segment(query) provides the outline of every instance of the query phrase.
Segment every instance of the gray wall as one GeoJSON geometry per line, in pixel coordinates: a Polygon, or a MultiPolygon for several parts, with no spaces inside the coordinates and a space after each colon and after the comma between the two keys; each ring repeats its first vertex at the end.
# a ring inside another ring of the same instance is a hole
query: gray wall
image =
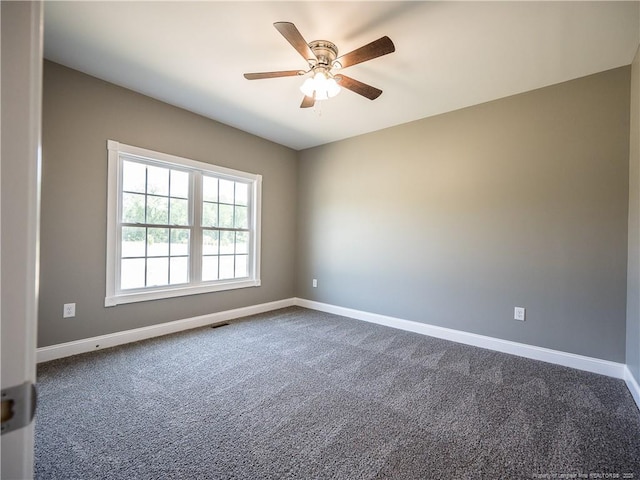
{"type": "Polygon", "coordinates": [[[625,361],[630,67],[622,68],[300,152],[298,172],[298,231],[297,296],[313,300],[619,362],[625,361]],[[527,307],[527,322],[513,320],[513,306],[527,307]],[[312,288],[312,278],[318,278],[318,288],[312,288]]]}
{"type": "Polygon", "coordinates": [[[50,62],[44,62],[41,264],[38,345],[45,346],[220,311],[292,297],[294,293],[294,259],[291,253],[295,248],[296,152],[287,148],[50,62]],[[261,287],[198,295],[105,308],[105,255],[106,235],[107,139],[263,175],[263,222],[261,287]],[[63,303],[77,302],[77,317],[62,319],[63,303]]]}
{"type": "Polygon", "coordinates": [[[629,369],[637,381],[640,382],[640,46],[631,67],[630,140],[629,173],[629,208],[628,231],[628,268],[627,301],[626,348],[626,361],[629,369]]]}
{"type": "MultiPolygon", "coordinates": [[[[50,62],[44,66],[42,222],[39,347],[295,296],[619,362],[625,362],[625,322],[628,315],[626,351],[634,374],[640,376],[638,282],[627,306],[627,216],[638,231],[640,209],[637,126],[631,137],[631,200],[629,204],[629,104],[637,125],[638,79],[636,58],[631,101],[629,87],[632,69],[627,67],[296,153],[292,150],[50,62]],[[262,287],[105,308],[106,180],[106,140],[110,138],[126,143],[263,175],[262,287]],[[77,317],[62,320],[62,304],[77,302],[77,317]],[[515,305],[527,307],[527,322],[512,320],[515,305]],[[318,278],[319,288],[311,288],[311,278],[318,278]]],[[[638,233],[630,232],[629,275],[639,278],[638,233]]]]}

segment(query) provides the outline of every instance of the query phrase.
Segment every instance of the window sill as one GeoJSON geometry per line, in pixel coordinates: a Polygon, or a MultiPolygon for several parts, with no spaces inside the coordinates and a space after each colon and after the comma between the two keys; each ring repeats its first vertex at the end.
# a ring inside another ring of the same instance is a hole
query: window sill
{"type": "Polygon", "coordinates": [[[183,296],[200,294],[252,287],[259,287],[261,283],[260,280],[256,280],[248,279],[249,280],[222,282],[213,284],[194,286],[188,286],[140,291],[133,291],[105,297],[105,307],[109,307],[131,303],[172,298],[183,296]]]}

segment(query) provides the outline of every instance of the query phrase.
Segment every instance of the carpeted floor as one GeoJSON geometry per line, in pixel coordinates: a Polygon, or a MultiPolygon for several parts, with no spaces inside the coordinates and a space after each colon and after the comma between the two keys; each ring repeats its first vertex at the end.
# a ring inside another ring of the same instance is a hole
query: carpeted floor
{"type": "Polygon", "coordinates": [[[221,328],[204,328],[42,364],[38,368],[39,405],[36,420],[36,479],[464,479],[575,478],[640,478],[640,413],[623,381],[322,313],[294,307],[235,321],[221,328]]]}

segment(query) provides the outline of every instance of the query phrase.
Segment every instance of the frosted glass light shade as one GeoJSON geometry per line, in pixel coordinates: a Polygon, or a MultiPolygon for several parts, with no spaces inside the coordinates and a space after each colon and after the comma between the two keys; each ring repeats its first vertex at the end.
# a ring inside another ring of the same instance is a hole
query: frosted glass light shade
{"type": "Polygon", "coordinates": [[[313,97],[313,93],[315,89],[314,83],[312,78],[307,78],[304,82],[300,89],[304,95],[309,97],[313,97]]]}
{"type": "Polygon", "coordinates": [[[313,97],[315,91],[315,100],[324,100],[336,96],[340,91],[340,87],[337,83],[334,78],[329,78],[322,72],[316,72],[313,78],[307,78],[300,89],[306,96],[313,97]]]}

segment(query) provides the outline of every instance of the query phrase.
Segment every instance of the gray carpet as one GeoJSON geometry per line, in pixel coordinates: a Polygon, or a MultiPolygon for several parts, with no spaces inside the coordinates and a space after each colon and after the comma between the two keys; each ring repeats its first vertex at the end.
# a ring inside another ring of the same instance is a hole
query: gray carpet
{"type": "Polygon", "coordinates": [[[225,327],[199,329],[46,363],[38,367],[39,408],[36,415],[36,479],[453,479],[582,478],[640,478],[640,413],[623,381],[295,307],[237,320],[225,327]]]}

